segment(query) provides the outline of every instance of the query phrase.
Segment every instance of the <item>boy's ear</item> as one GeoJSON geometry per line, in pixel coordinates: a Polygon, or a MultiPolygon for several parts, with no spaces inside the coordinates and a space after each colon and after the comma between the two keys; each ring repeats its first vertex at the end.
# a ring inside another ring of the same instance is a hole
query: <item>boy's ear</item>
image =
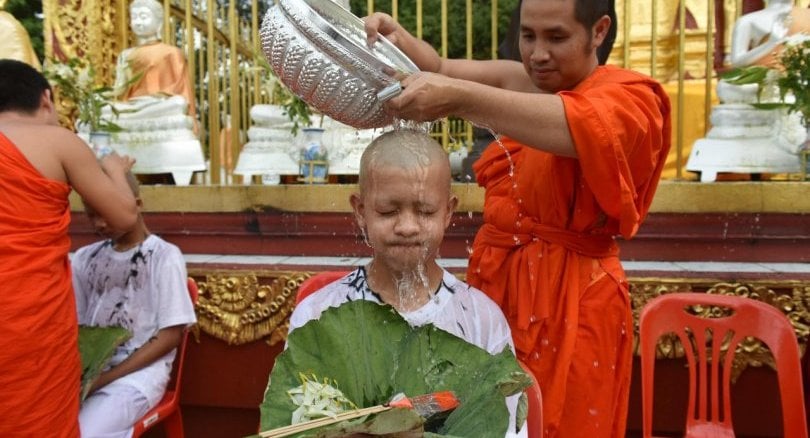
{"type": "Polygon", "coordinates": [[[45,89],[42,93],[40,97],[40,109],[44,110],[48,112],[55,112],[56,110],[51,90],[45,89]]]}
{"type": "Polygon", "coordinates": [[[454,213],[458,205],[459,200],[457,196],[451,193],[448,201],[447,210],[447,214],[445,220],[445,228],[447,228],[450,224],[454,213]]]}
{"type": "Polygon", "coordinates": [[[364,211],[365,206],[359,193],[352,193],[350,196],[350,203],[354,212],[354,216],[358,224],[361,228],[365,228],[364,211]]]}

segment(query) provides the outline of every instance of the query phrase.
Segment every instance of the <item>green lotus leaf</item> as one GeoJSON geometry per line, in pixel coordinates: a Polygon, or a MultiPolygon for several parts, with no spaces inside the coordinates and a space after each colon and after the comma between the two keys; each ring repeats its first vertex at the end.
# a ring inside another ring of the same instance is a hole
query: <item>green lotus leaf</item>
{"type": "Polygon", "coordinates": [[[114,353],[117,347],[125,342],[131,337],[131,333],[127,330],[119,326],[101,327],[80,326],[78,341],[82,367],[81,384],[81,400],[85,399],[93,382],[100,374],[114,353]]]}
{"type": "MultiPolygon", "coordinates": [[[[391,307],[360,300],[325,310],[319,319],[311,321],[290,333],[285,351],[278,356],[270,376],[261,408],[261,431],[289,425],[292,413],[296,408],[287,394],[288,389],[300,386],[299,373],[331,379],[346,396],[360,408],[384,404],[395,394],[400,392],[413,396],[448,390],[454,391],[461,405],[442,421],[429,421],[425,424],[426,436],[486,436],[490,437],[505,436],[509,416],[504,397],[521,392],[532,383],[508,348],[494,355],[430,324],[413,328],[391,307]]],[[[334,430],[345,430],[345,422],[294,435],[298,437],[325,437],[334,430]]],[[[386,428],[384,433],[392,433],[410,429],[393,430],[386,428]]]]}

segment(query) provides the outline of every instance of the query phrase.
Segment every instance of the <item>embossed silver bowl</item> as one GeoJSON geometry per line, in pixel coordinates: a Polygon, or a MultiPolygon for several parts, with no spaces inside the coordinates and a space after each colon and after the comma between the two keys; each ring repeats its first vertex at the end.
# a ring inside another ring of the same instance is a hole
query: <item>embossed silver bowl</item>
{"type": "Polygon", "coordinates": [[[368,47],[362,20],[331,0],[277,0],[264,17],[260,32],[260,37],[263,51],[278,78],[295,93],[319,111],[341,122],[359,129],[375,128],[390,125],[393,120],[384,110],[377,94],[398,81],[391,76],[395,73],[412,73],[418,71],[416,65],[396,47],[381,36],[372,47],[368,47]]]}

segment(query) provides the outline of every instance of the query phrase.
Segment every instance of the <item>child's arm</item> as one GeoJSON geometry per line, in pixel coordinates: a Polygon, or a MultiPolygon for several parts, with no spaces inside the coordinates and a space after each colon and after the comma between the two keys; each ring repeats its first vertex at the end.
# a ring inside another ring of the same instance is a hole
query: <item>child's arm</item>
{"type": "Polygon", "coordinates": [[[153,337],[126,359],[116,366],[102,373],[94,382],[89,392],[91,393],[117,379],[146,367],[178,346],[182,340],[183,332],[186,325],[177,325],[160,329],[154,338],[153,337]]]}

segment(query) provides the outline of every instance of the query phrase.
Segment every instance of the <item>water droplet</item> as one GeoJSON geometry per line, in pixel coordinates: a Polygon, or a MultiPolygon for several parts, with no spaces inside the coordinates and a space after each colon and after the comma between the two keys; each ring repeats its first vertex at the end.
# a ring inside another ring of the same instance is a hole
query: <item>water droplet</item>
{"type": "Polygon", "coordinates": [[[471,211],[470,210],[467,214],[468,218],[472,219],[473,215],[473,212],[471,211]]]}
{"type": "Polygon", "coordinates": [[[541,341],[541,344],[544,346],[548,346],[550,342],[547,338],[543,338],[541,341]]]}
{"type": "Polygon", "coordinates": [[[597,409],[593,408],[590,408],[588,412],[589,412],[590,415],[595,416],[599,413],[598,412],[597,409]]]}
{"type": "Polygon", "coordinates": [[[541,357],[540,356],[539,352],[535,351],[534,351],[531,356],[531,359],[536,361],[537,360],[541,357]]]}
{"type": "Polygon", "coordinates": [[[537,322],[538,318],[534,315],[531,315],[530,319],[530,323],[534,323],[537,322]]]}
{"type": "Polygon", "coordinates": [[[593,365],[596,369],[597,368],[599,367],[599,363],[598,360],[594,360],[593,365]]]}

